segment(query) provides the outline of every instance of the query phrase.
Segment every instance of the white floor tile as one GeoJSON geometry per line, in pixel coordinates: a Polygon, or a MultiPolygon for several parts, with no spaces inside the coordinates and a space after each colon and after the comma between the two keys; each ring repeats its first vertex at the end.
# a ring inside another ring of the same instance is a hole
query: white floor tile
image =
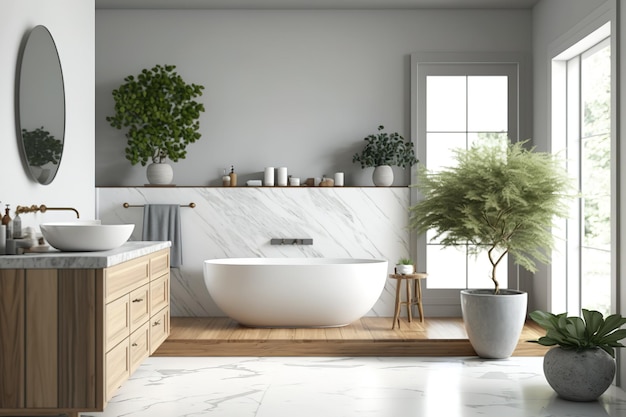
{"type": "Polygon", "coordinates": [[[392,417],[397,416],[444,417],[626,417],[626,392],[613,386],[597,402],[585,403],[570,402],[558,398],[544,378],[542,368],[543,357],[512,358],[504,360],[483,360],[476,358],[405,358],[391,357],[361,358],[320,358],[316,357],[260,358],[174,358],[152,357],[124,384],[102,413],[82,413],[81,417],[185,417],[208,416],[251,417],[392,417]]]}

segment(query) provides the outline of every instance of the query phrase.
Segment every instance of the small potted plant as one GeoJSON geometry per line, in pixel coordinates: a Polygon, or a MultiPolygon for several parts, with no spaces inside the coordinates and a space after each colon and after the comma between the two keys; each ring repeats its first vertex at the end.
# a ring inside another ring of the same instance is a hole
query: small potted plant
{"type": "Polygon", "coordinates": [[[466,246],[471,254],[488,256],[491,266],[490,276],[494,289],[461,289],[461,308],[466,329],[471,343],[478,355],[485,358],[505,358],[511,355],[517,344],[526,316],[527,292],[511,289],[501,289],[497,276],[498,267],[507,255],[511,255],[517,264],[532,272],[536,270],[536,261],[549,262],[549,251],[553,246],[552,226],[555,218],[566,218],[568,213],[567,196],[572,184],[559,160],[549,153],[544,153],[525,148],[525,142],[512,143],[508,140],[484,138],[469,149],[456,149],[456,165],[436,173],[430,173],[425,168],[419,169],[416,187],[422,196],[410,209],[410,227],[421,234],[433,229],[433,239],[445,247],[466,246]]]}
{"type": "Polygon", "coordinates": [[[353,163],[360,162],[361,168],[374,167],[373,177],[373,181],[376,186],[388,186],[392,185],[394,177],[391,166],[397,166],[403,168],[410,167],[419,162],[415,156],[414,145],[411,141],[407,141],[397,132],[390,134],[383,132],[384,126],[380,125],[378,128],[379,133],[370,135],[365,138],[366,143],[361,153],[356,153],[353,157],[353,163]]]}
{"type": "Polygon", "coordinates": [[[200,138],[198,117],[205,110],[203,104],[193,99],[202,95],[203,85],[188,84],[174,71],[175,65],[157,65],[150,70],[145,69],[136,77],[131,75],[123,79],[126,82],[112,92],[115,102],[115,114],[105,118],[116,129],[128,128],[125,155],[132,165],[139,163],[143,166],[150,162],[147,172],[149,182],[153,184],[170,184],[173,175],[171,166],[165,163],[166,158],[174,162],[186,158],[186,146],[200,138]]]}
{"type": "Polygon", "coordinates": [[[545,353],[543,366],[545,377],[552,388],[564,399],[575,401],[594,401],[606,391],[612,382],[616,372],[615,347],[625,347],[619,341],[626,338],[626,329],[620,329],[626,323],[626,319],[616,313],[605,318],[600,312],[582,309],[583,317],[567,316],[567,313],[555,314],[539,310],[530,313],[530,318],[547,331],[545,336],[529,341],[546,346],[556,346],[545,353]]]}
{"type": "Polygon", "coordinates": [[[397,262],[396,267],[395,265],[396,273],[399,274],[406,275],[413,274],[415,271],[414,265],[413,261],[409,258],[400,258],[397,262]]]}

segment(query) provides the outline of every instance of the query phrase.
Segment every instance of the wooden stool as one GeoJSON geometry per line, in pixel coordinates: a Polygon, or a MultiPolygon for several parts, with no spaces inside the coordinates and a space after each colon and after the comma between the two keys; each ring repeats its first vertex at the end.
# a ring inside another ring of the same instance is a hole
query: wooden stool
{"type": "Polygon", "coordinates": [[[421,280],[427,278],[427,273],[421,272],[417,272],[412,274],[390,274],[389,277],[396,280],[396,290],[395,311],[392,328],[394,329],[397,321],[398,327],[400,327],[400,320],[399,318],[401,306],[403,305],[407,306],[408,318],[408,322],[412,322],[412,306],[417,304],[420,317],[420,322],[424,322],[424,318],[422,300],[421,280]],[[406,301],[401,301],[401,287],[403,279],[406,283],[406,301]],[[415,298],[412,297],[411,290],[411,283],[413,283],[413,291],[415,294],[415,298]]]}

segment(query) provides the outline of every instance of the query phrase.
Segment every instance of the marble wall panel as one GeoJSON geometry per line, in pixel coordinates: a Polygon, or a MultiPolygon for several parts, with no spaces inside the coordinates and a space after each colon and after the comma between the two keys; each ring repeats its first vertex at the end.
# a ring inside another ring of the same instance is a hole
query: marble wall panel
{"type": "MultiPolygon", "coordinates": [[[[181,208],[181,221],[183,245],[183,266],[172,269],[171,294],[171,312],[173,316],[224,316],[211,299],[204,284],[202,268],[204,259],[243,257],[312,257],[383,258],[388,260],[390,273],[397,259],[409,255],[408,207],[410,195],[409,188],[338,188],[282,188],[248,187],[226,188],[196,187],[102,187],[97,190],[97,216],[104,224],[123,223],[134,223],[136,227],[131,240],[141,240],[143,211],[141,207],[123,208],[125,202],[132,205],[157,204],[196,204],[195,208],[181,208]],[[271,238],[312,238],[313,246],[279,246],[270,244],[271,238]]],[[[368,315],[373,316],[392,316],[395,297],[395,282],[388,280],[380,298],[368,315]]]]}

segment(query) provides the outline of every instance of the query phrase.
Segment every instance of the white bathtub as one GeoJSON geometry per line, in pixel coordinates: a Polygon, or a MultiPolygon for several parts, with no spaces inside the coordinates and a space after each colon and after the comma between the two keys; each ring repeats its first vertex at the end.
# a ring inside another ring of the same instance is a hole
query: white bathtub
{"type": "Polygon", "coordinates": [[[387,260],[375,259],[282,258],[233,258],[209,260],[204,261],[204,279],[208,290],[215,303],[227,315],[245,326],[264,327],[334,327],[347,325],[365,315],[377,301],[384,287],[387,275],[387,260]]]}

